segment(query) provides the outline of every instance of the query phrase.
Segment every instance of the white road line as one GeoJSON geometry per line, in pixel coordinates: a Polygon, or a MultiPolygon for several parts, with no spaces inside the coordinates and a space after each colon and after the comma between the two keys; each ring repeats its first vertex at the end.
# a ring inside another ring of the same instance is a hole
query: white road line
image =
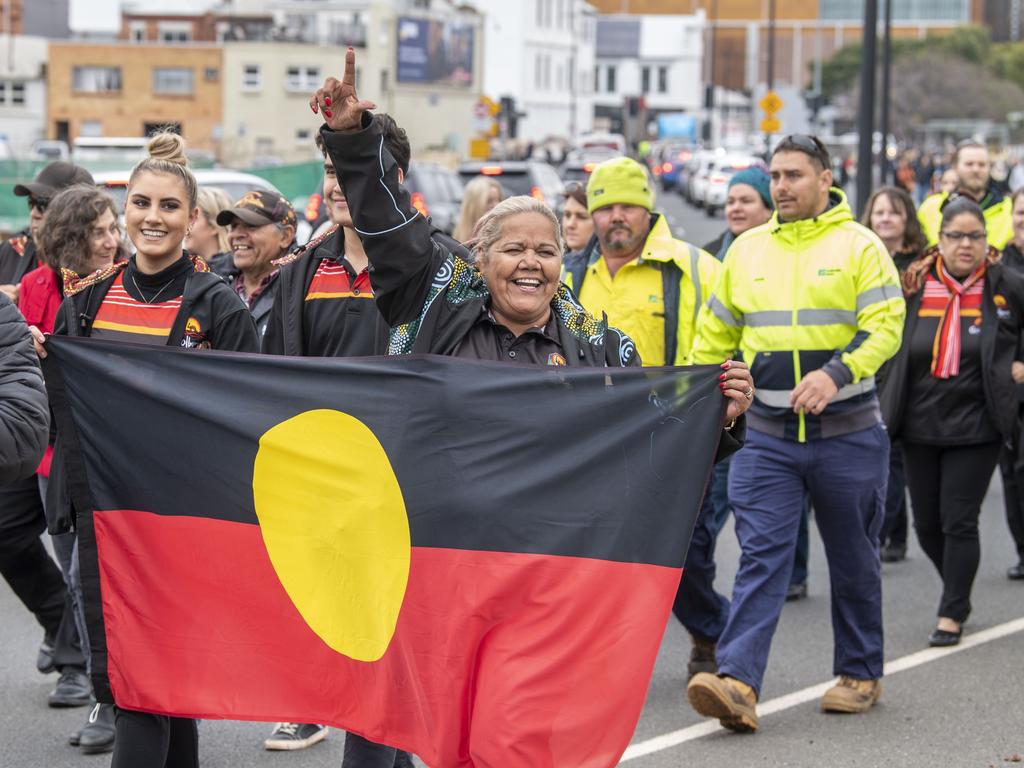
{"type": "MultiPolygon", "coordinates": [[[[888,676],[997,640],[1024,630],[1024,616],[976,633],[966,635],[959,645],[948,648],[929,648],[886,663],[884,673],[888,676]]],[[[625,752],[620,763],[624,763],[647,755],[666,750],[690,741],[724,730],[716,721],[711,720],[633,744],[625,752]]],[[[834,683],[834,679],[758,704],[757,713],[759,717],[774,714],[819,699],[834,683]]]]}

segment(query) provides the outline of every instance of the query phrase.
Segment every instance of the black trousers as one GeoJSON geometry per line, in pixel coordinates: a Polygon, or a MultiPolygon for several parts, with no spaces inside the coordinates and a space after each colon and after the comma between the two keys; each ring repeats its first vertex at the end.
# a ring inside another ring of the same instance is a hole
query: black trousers
{"type": "Polygon", "coordinates": [[[115,708],[115,724],[116,732],[115,747],[110,768],[199,768],[197,724],[195,720],[157,715],[115,708]]]}
{"type": "Polygon", "coordinates": [[[372,742],[354,733],[347,733],[344,748],[342,768],[413,768],[413,763],[409,754],[401,750],[372,742]]]}
{"type": "Polygon", "coordinates": [[[899,442],[895,441],[891,446],[889,471],[885,507],[885,518],[880,536],[880,542],[882,546],[889,544],[900,546],[905,546],[907,541],[908,523],[906,504],[906,483],[902,449],[899,442]]]}
{"type": "Polygon", "coordinates": [[[920,545],[938,571],[943,583],[938,615],[959,622],[965,621],[971,611],[970,594],[980,559],[980,542],[978,528],[980,508],[1000,453],[1000,444],[996,442],[965,446],[942,446],[908,443],[903,444],[907,482],[910,492],[915,528],[920,545]]]}
{"type": "Polygon", "coordinates": [[[999,459],[1004,491],[1004,500],[1007,522],[1019,561],[1024,563],[1024,467],[1020,471],[1016,466],[1015,455],[1004,448],[999,459]]]}
{"type": "Polygon", "coordinates": [[[58,635],[65,609],[67,591],[60,570],[43,545],[40,536],[45,529],[45,519],[36,477],[32,477],[0,489],[0,573],[20,600],[35,617],[51,641],[58,635]]]}

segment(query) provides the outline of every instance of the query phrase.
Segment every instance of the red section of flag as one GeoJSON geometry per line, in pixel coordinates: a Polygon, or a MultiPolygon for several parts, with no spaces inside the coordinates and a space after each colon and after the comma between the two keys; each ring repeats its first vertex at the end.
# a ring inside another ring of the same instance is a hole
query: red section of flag
{"type": "Polygon", "coordinates": [[[434,768],[558,768],[614,766],[628,744],[640,714],[657,651],[680,576],[680,569],[582,558],[413,547],[408,590],[391,644],[381,661],[360,663],[334,652],[309,629],[286,594],[271,565],[258,526],[206,518],[161,516],[139,511],[97,511],[94,515],[108,648],[109,676],[118,705],[131,709],[202,718],[329,723],[415,752],[434,768]]]}

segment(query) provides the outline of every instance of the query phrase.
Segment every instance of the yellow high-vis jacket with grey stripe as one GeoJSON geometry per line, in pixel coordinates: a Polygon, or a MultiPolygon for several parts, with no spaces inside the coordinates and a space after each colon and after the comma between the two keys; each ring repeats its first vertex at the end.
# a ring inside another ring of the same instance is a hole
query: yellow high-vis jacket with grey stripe
{"type": "Polygon", "coordinates": [[[748,426],[781,438],[804,441],[841,435],[870,427],[881,420],[873,374],[899,349],[906,308],[896,266],[878,237],[855,221],[843,192],[833,188],[830,194],[831,207],[814,219],[780,223],[777,212],[768,223],[740,235],[725,256],[722,275],[700,316],[691,360],[695,364],[719,362],[739,350],[750,367],[757,391],[748,415],[748,426]],[[838,384],[839,392],[820,416],[795,414],[789,404],[790,393],[808,372],[822,368],[838,384]]]}
{"type": "MultiPolygon", "coordinates": [[[[993,186],[981,202],[986,226],[987,242],[1001,251],[1014,236],[1012,218],[1012,199],[1004,196],[993,186]]],[[[942,214],[942,206],[948,197],[948,193],[936,193],[925,198],[918,209],[918,219],[927,238],[929,246],[938,243],[942,214]]]]}
{"type": "Polygon", "coordinates": [[[674,238],[663,214],[652,214],[652,225],[640,255],[634,260],[622,266],[612,278],[603,257],[596,247],[588,254],[581,286],[575,285],[571,268],[564,270],[562,279],[574,290],[582,306],[594,316],[607,315],[609,323],[620,329],[633,339],[644,366],[686,365],[692,344],[699,309],[716,283],[721,271],[721,263],[710,254],[688,243],[674,238]],[[675,314],[675,309],[666,309],[661,268],[666,262],[673,262],[679,270],[678,313],[675,356],[666,361],[665,318],[675,314]]]}

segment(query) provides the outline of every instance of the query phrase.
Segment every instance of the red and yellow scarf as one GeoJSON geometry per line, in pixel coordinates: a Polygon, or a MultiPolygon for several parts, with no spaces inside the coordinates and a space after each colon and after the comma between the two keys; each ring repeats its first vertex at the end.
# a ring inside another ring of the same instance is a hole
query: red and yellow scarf
{"type": "Polygon", "coordinates": [[[980,317],[987,263],[983,262],[962,283],[948,273],[941,258],[935,261],[937,280],[926,283],[920,314],[936,314],[941,305],[941,320],[934,339],[931,372],[936,378],[947,379],[958,375],[960,367],[961,347],[961,315],[980,317]]]}

